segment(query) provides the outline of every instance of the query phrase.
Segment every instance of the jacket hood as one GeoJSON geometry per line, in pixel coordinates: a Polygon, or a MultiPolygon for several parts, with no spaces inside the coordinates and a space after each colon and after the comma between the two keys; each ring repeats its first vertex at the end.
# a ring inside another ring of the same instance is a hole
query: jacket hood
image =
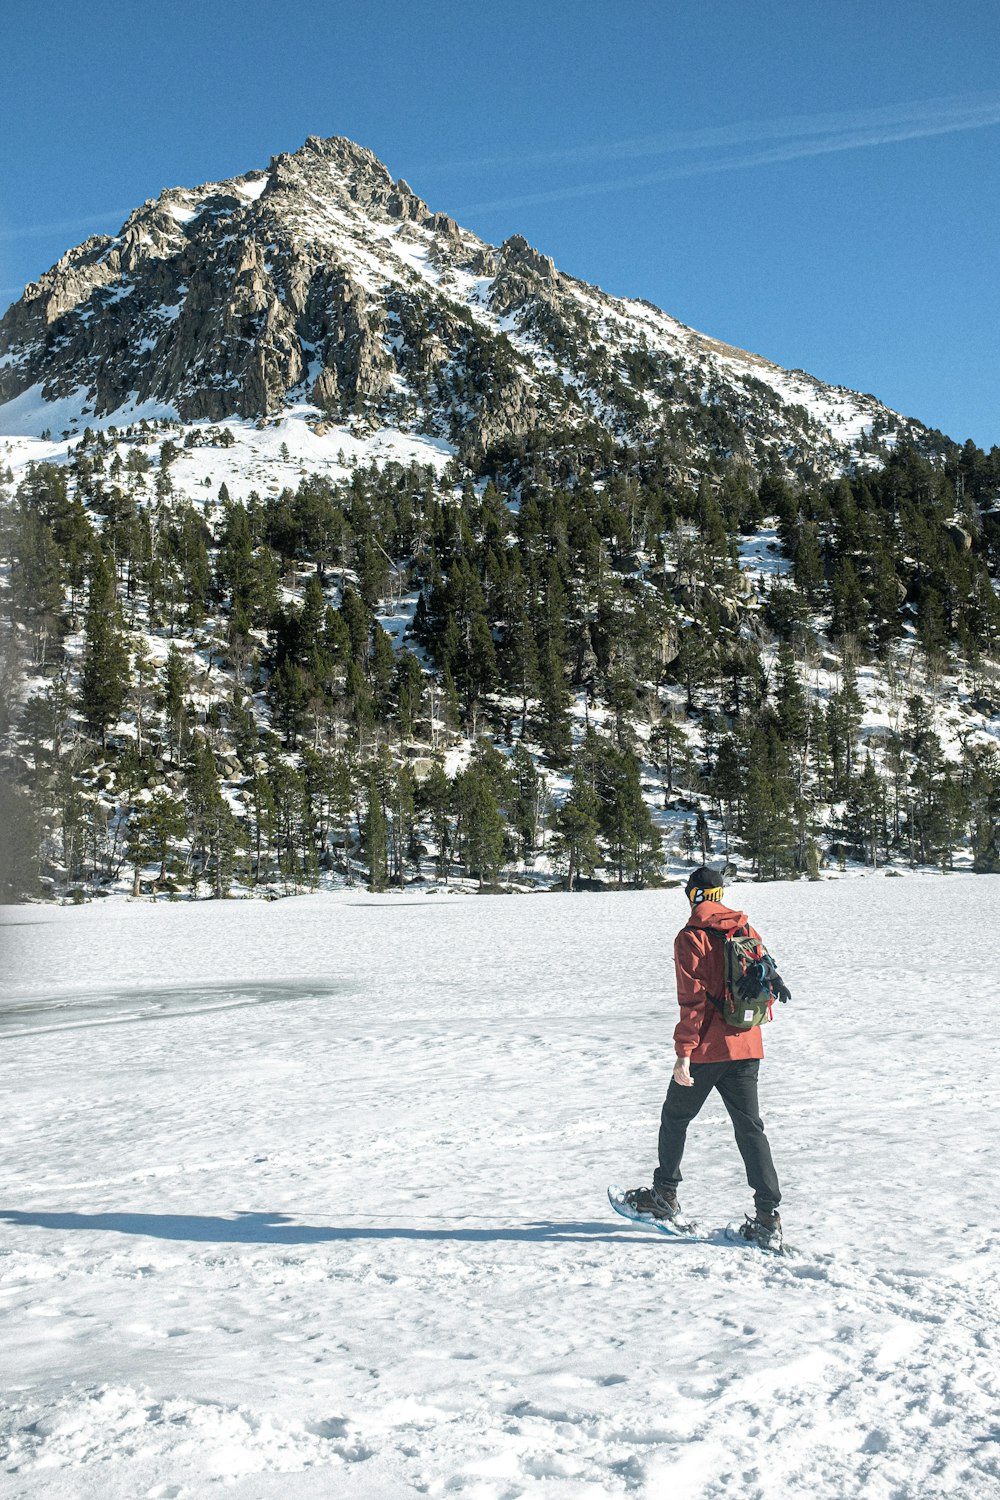
{"type": "Polygon", "coordinates": [[[692,909],[686,925],[692,927],[702,927],[717,931],[728,932],[747,924],[748,919],[745,913],[728,907],[722,904],[705,900],[701,902],[692,909]]]}

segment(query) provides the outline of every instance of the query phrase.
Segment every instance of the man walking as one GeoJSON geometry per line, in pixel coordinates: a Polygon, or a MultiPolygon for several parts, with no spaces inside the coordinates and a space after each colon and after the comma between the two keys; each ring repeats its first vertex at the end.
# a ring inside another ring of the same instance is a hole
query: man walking
{"type": "MultiPolygon", "coordinates": [[[[723,873],[703,866],[691,873],[685,888],[691,909],[688,921],[675,940],[674,955],[680,1017],[674,1032],[676,1060],[661,1116],[657,1165],[651,1188],[630,1189],[621,1196],[632,1215],[683,1231],[688,1227],[677,1198],[687,1130],[711,1092],[717,1090],[730,1116],[755,1202],[755,1215],[742,1226],[741,1236],[769,1251],[781,1248],[780,1189],[758,1106],[757,1079],[763,1048],[760,1024],[731,1026],[723,1016],[723,998],[726,988],[726,936],[742,932],[760,942],[745,915],[722,904],[723,873]]],[[[764,985],[776,999],[788,1000],[789,992],[766,954],[759,977],[749,976],[748,984],[764,985]]]]}

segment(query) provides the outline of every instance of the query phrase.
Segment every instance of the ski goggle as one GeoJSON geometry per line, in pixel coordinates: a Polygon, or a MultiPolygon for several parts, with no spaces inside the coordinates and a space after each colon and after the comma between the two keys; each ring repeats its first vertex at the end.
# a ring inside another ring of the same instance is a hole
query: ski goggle
{"type": "Polygon", "coordinates": [[[697,904],[704,900],[712,901],[717,903],[721,902],[723,891],[723,887],[711,887],[713,888],[703,889],[695,888],[689,892],[689,899],[692,905],[697,904]]]}

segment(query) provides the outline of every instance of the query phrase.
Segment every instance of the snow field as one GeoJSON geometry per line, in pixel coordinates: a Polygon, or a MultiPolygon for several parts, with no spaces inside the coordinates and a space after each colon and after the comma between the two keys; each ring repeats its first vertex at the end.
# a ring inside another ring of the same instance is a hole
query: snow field
{"type": "MultiPolygon", "coordinates": [[[[107,903],[5,910],[0,1275],[6,1406],[0,1420],[5,1492],[12,1497],[394,1496],[699,1497],[991,1497],[1000,1483],[1000,1236],[996,1225],[994,1104],[1000,1071],[976,1002],[995,966],[987,918],[1000,894],[998,878],[922,876],[734,888],[776,954],[794,995],[767,1036],[761,1102],[785,1194],[783,1214],[796,1257],[778,1261],[730,1244],[676,1244],[617,1219],[603,1198],[608,1181],[648,1181],[673,1048],[672,939],[685,914],[679,891],[546,897],[373,897],[360,890],[272,903],[107,903]]],[[[725,1111],[712,1100],[690,1132],[682,1202],[710,1230],[739,1217],[750,1201],[725,1111]]]]}

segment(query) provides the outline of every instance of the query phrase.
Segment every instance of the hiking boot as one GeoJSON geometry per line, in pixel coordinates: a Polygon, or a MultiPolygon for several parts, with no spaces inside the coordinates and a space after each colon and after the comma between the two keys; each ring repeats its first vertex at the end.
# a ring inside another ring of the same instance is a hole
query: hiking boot
{"type": "Polygon", "coordinates": [[[672,1222],[683,1222],[683,1217],[675,1190],[654,1187],[650,1188],[643,1187],[627,1190],[624,1194],[624,1200],[636,1213],[654,1220],[672,1222]]]}
{"type": "Polygon", "coordinates": [[[757,1208],[753,1220],[748,1216],[739,1231],[740,1238],[765,1250],[778,1251],[782,1248],[782,1232],[780,1215],[777,1210],[768,1210],[757,1208]]]}

